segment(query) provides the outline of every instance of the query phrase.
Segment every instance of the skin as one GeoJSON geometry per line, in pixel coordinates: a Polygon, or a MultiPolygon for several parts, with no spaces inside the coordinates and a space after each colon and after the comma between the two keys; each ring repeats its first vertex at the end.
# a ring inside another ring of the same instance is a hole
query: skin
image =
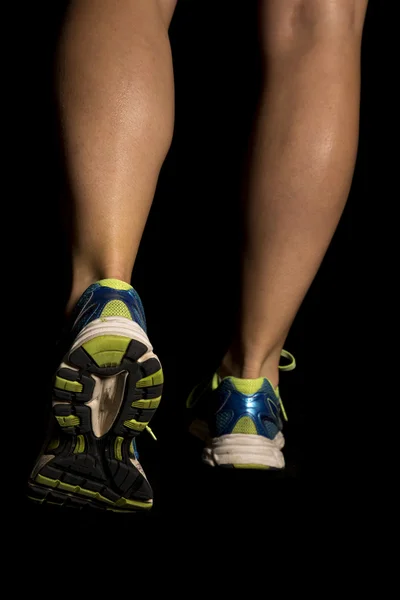
{"type": "Polygon", "coordinates": [[[358,144],[360,88],[360,50],[367,0],[264,0],[260,10],[260,29],[265,68],[265,77],[255,124],[247,190],[244,200],[244,211],[246,240],[243,251],[241,308],[232,343],[223,360],[219,372],[221,376],[231,374],[244,378],[267,377],[274,385],[278,385],[278,368],[281,351],[291,325],[309,287],[317,272],[337,225],[348,197],[354,169],[358,144]]]}
{"type": "MultiPolygon", "coordinates": [[[[220,365],[219,374],[247,378],[266,377],[277,386],[280,353],[292,323],[328,247],[347,200],[354,169],[358,143],[361,39],[368,0],[260,0],[259,29],[264,61],[264,81],[252,135],[252,150],[243,200],[245,231],[242,268],[241,307],[230,346],[220,365]]],[[[177,0],[72,0],[59,45],[58,94],[69,187],[71,196],[73,281],[67,313],[88,285],[102,278],[117,278],[129,282],[160,171],[173,136],[174,110],[174,84],[168,28],[177,0]]]]}
{"type": "Polygon", "coordinates": [[[60,41],[58,60],[58,90],[60,114],[72,210],[72,255],[73,281],[67,312],[71,310],[81,294],[91,283],[103,278],[116,278],[129,282],[142,235],[154,195],[160,170],[171,143],[174,123],[174,88],[172,62],[168,33],[168,28],[177,0],[72,0],[60,41]]]}

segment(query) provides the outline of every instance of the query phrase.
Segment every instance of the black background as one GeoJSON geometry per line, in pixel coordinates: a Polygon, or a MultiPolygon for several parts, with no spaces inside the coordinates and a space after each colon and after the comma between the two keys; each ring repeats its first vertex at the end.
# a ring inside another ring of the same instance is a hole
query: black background
{"type": "Polygon", "coordinates": [[[228,342],[239,286],[238,271],[240,257],[238,208],[242,167],[259,86],[259,65],[256,33],[256,2],[180,0],[170,28],[176,87],[176,118],[174,139],[160,176],[159,183],[131,281],[144,301],[151,341],[162,362],[166,379],[163,400],[151,426],[160,441],[156,442],[143,433],[138,444],[142,463],[155,490],[155,505],[151,516],[128,516],[103,513],[86,514],[30,505],[24,498],[24,486],[43,439],[50,400],[49,389],[53,351],[69,289],[70,269],[59,200],[62,180],[52,86],[53,54],[66,2],[31,7],[19,67],[24,100],[18,118],[25,142],[19,146],[18,163],[23,168],[15,183],[25,201],[15,206],[24,235],[23,258],[16,252],[16,269],[23,263],[24,289],[20,299],[22,310],[30,303],[29,350],[23,353],[31,385],[22,391],[20,419],[30,424],[24,430],[24,448],[16,484],[20,517],[30,532],[38,531],[45,522],[49,528],[61,518],[66,525],[78,519],[80,528],[101,522],[114,527],[116,521],[162,518],[181,523],[225,514],[246,515],[249,510],[268,509],[268,514],[277,515],[280,500],[292,509],[308,491],[328,482],[331,490],[344,492],[359,477],[358,448],[350,441],[362,402],[360,370],[355,365],[361,330],[360,304],[366,305],[360,262],[367,226],[372,224],[373,203],[379,175],[376,165],[380,148],[371,142],[379,125],[374,91],[382,83],[378,38],[382,8],[376,0],[370,1],[363,38],[361,121],[359,154],[349,200],[330,248],[295,321],[285,347],[297,357],[298,369],[281,377],[281,391],[290,420],[285,429],[287,468],[284,475],[271,477],[262,473],[217,473],[200,465],[199,452],[185,435],[185,398],[199,377],[215,368],[228,342]]]}

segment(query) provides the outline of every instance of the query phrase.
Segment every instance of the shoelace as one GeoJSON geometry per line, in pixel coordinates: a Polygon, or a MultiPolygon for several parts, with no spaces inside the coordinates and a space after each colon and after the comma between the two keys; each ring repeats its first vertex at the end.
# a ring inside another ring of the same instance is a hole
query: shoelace
{"type": "MultiPolygon", "coordinates": [[[[157,438],[152,430],[149,426],[146,426],[145,429],[152,437],[156,442],[157,440],[157,438]]],[[[138,461],[139,459],[139,452],[138,452],[136,444],[135,445],[132,441],[133,447],[133,452],[134,456],[138,461]]]]}
{"type": "MultiPolygon", "coordinates": [[[[293,355],[285,350],[281,350],[281,356],[291,361],[288,365],[279,365],[279,370],[284,371],[290,371],[296,368],[296,361],[293,355]]],[[[287,422],[288,420],[287,414],[284,407],[279,391],[279,386],[277,386],[275,390],[279,400],[281,410],[285,421],[287,422]]]]}
{"type": "Polygon", "coordinates": [[[149,426],[146,426],[145,429],[152,437],[156,442],[157,440],[157,438],[152,430],[149,426]]]}
{"type": "MultiPolygon", "coordinates": [[[[282,371],[290,371],[295,369],[296,365],[296,361],[294,356],[286,350],[281,350],[281,357],[288,359],[290,362],[286,365],[279,365],[279,369],[282,371]]],[[[279,385],[275,389],[276,394],[277,394],[284,419],[288,422],[288,417],[281,398],[279,392],[279,385]]],[[[147,432],[151,435],[154,440],[157,441],[157,439],[154,433],[148,425],[145,428],[147,432]]]]}

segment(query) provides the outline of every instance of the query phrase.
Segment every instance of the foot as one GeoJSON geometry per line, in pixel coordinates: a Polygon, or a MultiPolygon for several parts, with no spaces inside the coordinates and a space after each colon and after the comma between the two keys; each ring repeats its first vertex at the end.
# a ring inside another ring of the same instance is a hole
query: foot
{"type": "Polygon", "coordinates": [[[125,512],[150,509],[152,505],[152,490],[139,463],[135,439],[147,426],[161,400],[163,377],[161,365],[147,337],[143,306],[137,292],[127,283],[115,279],[99,281],[88,288],[78,302],[70,320],[71,326],[62,342],[61,361],[54,377],[52,430],[31,474],[29,482],[29,497],[41,503],[47,501],[63,505],[82,507],[86,505],[125,512]]]}
{"type": "MultiPolygon", "coordinates": [[[[285,465],[282,449],[284,445],[284,437],[282,433],[282,416],[286,418],[278,387],[274,388],[268,378],[244,379],[226,375],[222,380],[216,372],[211,379],[202,382],[192,390],[187,401],[187,406],[191,413],[190,432],[204,441],[203,462],[211,466],[247,469],[282,469],[285,465]]],[[[291,363],[281,369],[290,370],[295,368],[295,361],[293,356],[283,350],[283,355],[291,359],[291,363]]]]}

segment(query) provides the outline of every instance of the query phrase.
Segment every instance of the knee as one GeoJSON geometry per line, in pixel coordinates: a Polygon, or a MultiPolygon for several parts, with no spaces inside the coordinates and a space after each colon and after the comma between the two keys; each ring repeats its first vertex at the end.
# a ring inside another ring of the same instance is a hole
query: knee
{"type": "Polygon", "coordinates": [[[361,37],[368,0],[264,0],[261,4],[260,24],[264,50],[270,54],[286,52],[295,47],[313,45],[320,42],[326,44],[340,44],[345,39],[358,41],[361,37]]]}
{"type": "Polygon", "coordinates": [[[294,29],[305,30],[311,35],[320,35],[341,37],[359,33],[362,29],[367,4],[367,0],[299,0],[293,4],[296,4],[293,16],[293,25],[294,29]]]}

